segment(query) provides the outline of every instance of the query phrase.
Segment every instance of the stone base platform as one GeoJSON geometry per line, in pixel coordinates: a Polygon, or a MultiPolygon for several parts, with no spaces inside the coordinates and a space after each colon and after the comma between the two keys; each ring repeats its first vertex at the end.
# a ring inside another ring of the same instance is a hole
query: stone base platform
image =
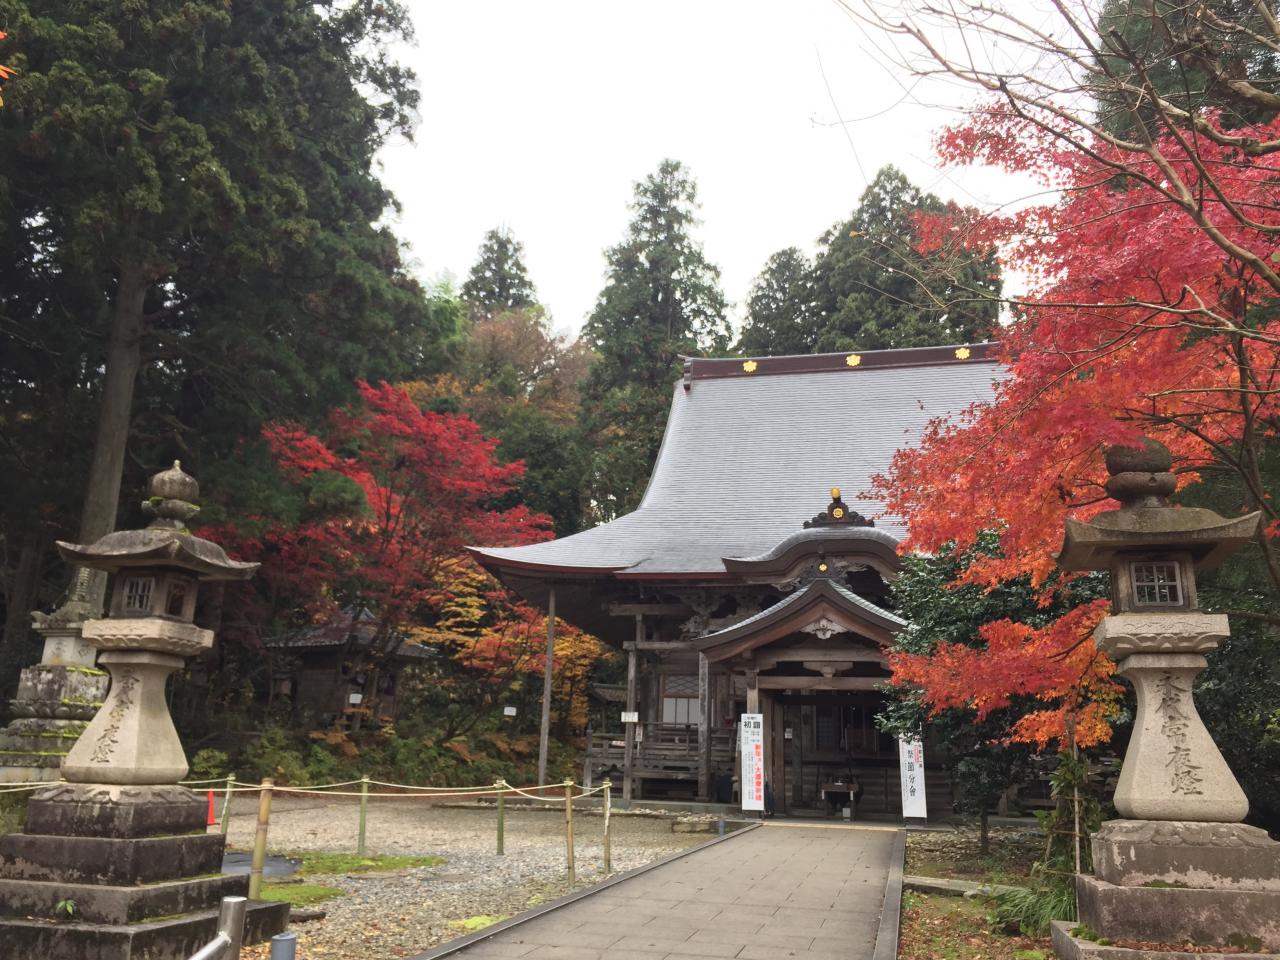
{"type": "Polygon", "coordinates": [[[1204,953],[1190,954],[1183,952],[1134,949],[1107,945],[1100,945],[1089,940],[1072,937],[1070,931],[1078,925],[1074,922],[1062,921],[1052,921],[1051,926],[1052,943],[1056,954],[1062,960],[1278,960],[1280,953],[1204,953]]]}
{"type": "Polygon", "coordinates": [[[1110,939],[1123,938],[1161,942],[1179,942],[1187,940],[1205,944],[1225,944],[1232,935],[1258,938],[1267,951],[1280,951],[1280,891],[1227,889],[1210,889],[1172,886],[1120,886],[1091,876],[1077,875],[1076,884],[1080,922],[1110,939]]]}
{"type": "MultiPolygon", "coordinates": [[[[150,922],[115,925],[80,923],[54,923],[22,919],[0,918],[0,956],[5,960],[155,960],[186,960],[217,934],[218,910],[212,909],[150,922]]],[[[245,943],[261,942],[286,928],[289,911],[289,904],[252,902],[248,905],[245,943]]]]}
{"type": "Polygon", "coordinates": [[[1092,841],[1096,877],[1111,884],[1130,887],[1158,886],[1265,891],[1280,891],[1280,844],[1270,839],[1265,830],[1239,823],[1168,821],[1114,820],[1104,823],[1092,841]]]}
{"type": "MultiPolygon", "coordinates": [[[[223,896],[245,896],[250,878],[221,874],[225,837],[206,834],[207,800],[178,785],[114,785],[65,782],[36,791],[29,800],[23,833],[0,837],[0,960],[184,960],[215,935],[218,907],[223,896]],[[74,905],[74,923],[59,922],[69,903],[74,905]]],[[[246,943],[268,938],[286,928],[288,904],[250,903],[246,943]]]]}

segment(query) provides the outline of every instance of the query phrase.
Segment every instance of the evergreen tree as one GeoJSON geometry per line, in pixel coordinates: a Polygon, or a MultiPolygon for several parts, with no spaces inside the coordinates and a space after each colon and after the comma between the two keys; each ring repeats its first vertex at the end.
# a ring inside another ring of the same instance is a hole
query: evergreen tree
{"type": "Polygon", "coordinates": [[[500,311],[529,308],[536,305],[536,293],[523,261],[523,245],[517,241],[508,229],[492,229],[486,233],[477,258],[462,289],[462,296],[475,315],[492,316],[500,311]]]}
{"type": "Polygon", "coordinates": [[[584,387],[583,423],[595,451],[587,488],[588,501],[597,518],[608,519],[637,506],[659,447],[680,356],[724,351],[728,344],[726,304],[719,287],[719,270],[708,262],[690,230],[697,225],[696,185],[682,163],[664,159],[657,171],[635,186],[632,221],[622,242],[606,251],[607,281],[584,328],[583,339],[598,357],[584,387]]]}
{"type": "Polygon", "coordinates": [[[1000,280],[995,251],[937,248],[925,251],[919,234],[922,218],[943,218],[954,211],[934,195],[922,192],[894,167],[888,166],[879,171],[862,196],[850,219],[833,227],[823,236],[813,275],[819,327],[815,341],[817,351],[871,350],[971,342],[985,339],[997,320],[1000,280]]]}
{"type": "Polygon", "coordinates": [[[794,246],[773,253],[754,282],[748,297],[746,323],[735,350],[744,355],[771,355],[806,354],[814,352],[817,338],[818,318],[816,312],[813,266],[807,257],[794,246]]]}
{"type": "Polygon", "coordinates": [[[0,420],[0,455],[58,462],[83,490],[83,510],[36,489],[20,502],[4,502],[4,527],[12,530],[34,495],[43,535],[93,540],[113,528],[125,466],[139,475],[179,453],[199,472],[206,454],[219,455],[266,417],[307,418],[351,396],[355,377],[399,377],[437,366],[458,317],[449,304],[432,303],[403,269],[397,239],[377,224],[395,202],[373,174],[373,157],[388,137],[407,132],[417,98],[411,75],[386,57],[389,41],[407,34],[406,12],[395,2],[301,5],[284,0],[166,0],[142,5],[0,0],[0,19],[14,44],[0,125],[0,261],[6,273],[0,296],[0,357],[39,374],[13,386],[36,421],[0,420]],[[24,431],[45,436],[44,448],[23,450],[18,446],[24,431]],[[61,391],[69,393],[46,411],[37,400],[61,391]],[[60,443],[75,451],[65,462],[54,448],[60,443]]]}
{"type": "Polygon", "coordinates": [[[1140,142],[1146,137],[1155,137],[1162,126],[1156,106],[1145,96],[1134,110],[1130,96],[1120,94],[1121,86],[1129,91],[1150,89],[1178,110],[1194,114],[1210,110],[1217,111],[1225,128],[1269,121],[1276,111],[1239,98],[1220,77],[1249,77],[1260,90],[1273,95],[1280,91],[1280,51],[1276,51],[1268,18],[1275,16],[1253,0],[1216,0],[1196,5],[1146,0],[1106,0],[1098,20],[1098,47],[1104,51],[1091,82],[1097,93],[1098,118],[1107,132],[1140,142]]]}

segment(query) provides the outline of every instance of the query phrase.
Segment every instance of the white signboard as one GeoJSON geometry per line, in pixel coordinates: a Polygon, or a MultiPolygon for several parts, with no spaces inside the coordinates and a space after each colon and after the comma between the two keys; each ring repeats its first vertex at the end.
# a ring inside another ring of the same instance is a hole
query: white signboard
{"type": "Polygon", "coordinates": [[[621,723],[639,723],[638,711],[621,711],[621,723]]]}
{"type": "Polygon", "coordinates": [[[763,741],[763,715],[758,713],[741,714],[740,723],[741,786],[741,805],[743,810],[752,811],[764,811],[764,764],[763,741]]]}
{"type": "Polygon", "coordinates": [[[900,764],[900,776],[903,818],[927,818],[923,754],[923,748],[920,740],[899,740],[900,764]]]}
{"type": "Polygon", "coordinates": [[[508,706],[504,706],[503,710],[504,716],[512,717],[517,715],[517,707],[509,705],[508,706]]]}

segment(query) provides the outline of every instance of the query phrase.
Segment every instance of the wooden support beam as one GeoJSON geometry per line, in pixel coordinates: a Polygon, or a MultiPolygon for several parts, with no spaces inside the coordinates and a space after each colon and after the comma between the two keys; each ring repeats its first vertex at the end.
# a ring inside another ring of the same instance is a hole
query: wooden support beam
{"type": "Polygon", "coordinates": [[[649,652],[677,651],[687,651],[695,649],[693,641],[659,641],[637,640],[635,644],[636,649],[649,652]]]}
{"type": "Polygon", "coordinates": [[[746,680],[746,712],[753,714],[760,713],[760,703],[758,677],[758,671],[751,669],[745,670],[746,680]]]}
{"type": "Polygon", "coordinates": [[[764,649],[756,652],[756,662],[759,669],[766,670],[775,667],[778,663],[787,662],[819,661],[823,660],[838,661],[870,662],[882,664],[887,662],[882,652],[871,648],[844,645],[837,647],[801,647],[778,649],[764,649]]]}
{"type": "Polygon", "coordinates": [[[888,681],[889,677],[789,677],[761,676],[758,681],[760,690],[820,690],[843,691],[868,691],[875,690],[888,681]]]}
{"type": "MultiPolygon", "coordinates": [[[[637,710],[636,697],[637,671],[637,645],[644,637],[643,615],[637,614],[635,618],[636,641],[626,645],[628,661],[627,670],[626,711],[633,713],[637,710]]],[[[623,801],[631,802],[633,791],[634,769],[635,734],[636,724],[628,721],[624,726],[625,745],[624,750],[623,801]]]]}
{"type": "Polygon", "coordinates": [[[547,638],[545,658],[538,761],[538,785],[545,785],[549,742],[550,712],[554,663],[555,626],[556,622],[556,601],[555,586],[553,582],[549,587],[547,626],[547,638]]]}
{"type": "Polygon", "coordinates": [[[710,666],[706,654],[699,654],[698,690],[699,694],[699,711],[698,726],[699,750],[698,799],[704,802],[710,800],[711,736],[711,709],[710,666]]]}
{"type": "Polygon", "coordinates": [[[611,603],[606,608],[609,616],[690,616],[694,611],[686,604],[681,603],[673,604],[642,603],[611,603]]]}

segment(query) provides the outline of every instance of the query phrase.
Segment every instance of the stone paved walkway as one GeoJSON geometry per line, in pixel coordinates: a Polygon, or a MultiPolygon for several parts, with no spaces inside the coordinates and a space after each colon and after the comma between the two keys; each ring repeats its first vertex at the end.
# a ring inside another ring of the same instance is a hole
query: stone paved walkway
{"type": "Polygon", "coordinates": [[[868,960],[872,955],[894,836],[893,830],[772,824],[695,852],[496,935],[452,955],[462,960],[522,958],[533,960],[687,960],[734,957],[743,960],[868,960]]]}

